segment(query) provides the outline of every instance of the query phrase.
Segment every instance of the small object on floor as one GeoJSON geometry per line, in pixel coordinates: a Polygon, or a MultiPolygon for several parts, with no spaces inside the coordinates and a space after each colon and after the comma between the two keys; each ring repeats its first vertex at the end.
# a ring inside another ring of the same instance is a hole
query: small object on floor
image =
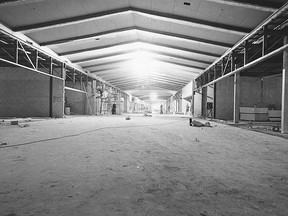
{"type": "Polygon", "coordinates": [[[126,116],[126,120],[131,120],[129,115],[127,118],[126,116]]]}
{"type": "Polygon", "coordinates": [[[197,142],[201,142],[196,138],[195,141],[197,142]]]}
{"type": "Polygon", "coordinates": [[[192,118],[189,118],[189,125],[192,126],[192,118]]]}
{"type": "Polygon", "coordinates": [[[248,129],[252,129],[253,127],[252,123],[250,123],[252,122],[248,123],[248,129]]]}
{"type": "MultiPolygon", "coordinates": [[[[199,127],[211,127],[210,123],[208,122],[207,122],[204,124],[198,121],[194,120],[190,123],[189,121],[190,126],[199,127]]],[[[191,118],[190,118],[191,120],[193,119],[191,118]]]]}
{"type": "Polygon", "coordinates": [[[11,125],[18,125],[18,121],[11,121],[11,125]]]}
{"type": "Polygon", "coordinates": [[[272,129],[274,132],[280,132],[280,127],[278,126],[273,126],[272,129]]]}
{"type": "Polygon", "coordinates": [[[3,146],[7,145],[7,143],[0,143],[1,146],[3,146]]]}
{"type": "Polygon", "coordinates": [[[151,117],[153,116],[146,113],[143,115],[146,117],[151,117]]]}
{"type": "Polygon", "coordinates": [[[18,126],[22,128],[27,127],[31,126],[28,124],[20,125],[18,124],[18,126]]]}

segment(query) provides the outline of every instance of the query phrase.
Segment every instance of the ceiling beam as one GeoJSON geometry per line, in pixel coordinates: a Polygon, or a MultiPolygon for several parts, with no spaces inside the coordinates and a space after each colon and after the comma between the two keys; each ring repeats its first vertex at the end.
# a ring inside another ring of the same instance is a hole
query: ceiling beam
{"type": "Polygon", "coordinates": [[[43,0],[3,0],[1,1],[0,2],[0,7],[18,6],[20,5],[32,3],[35,3],[45,1],[43,0]]]}
{"type": "Polygon", "coordinates": [[[229,25],[221,24],[215,22],[211,22],[198,19],[192,18],[171,14],[161,12],[131,7],[124,8],[116,9],[113,10],[95,13],[78,16],[64,19],[30,25],[17,27],[12,30],[17,32],[21,32],[25,34],[37,31],[53,28],[61,27],[69,25],[73,25],[105,18],[113,16],[125,14],[130,13],[138,14],[155,19],[189,26],[214,30],[223,32],[231,34],[237,34],[244,35],[250,32],[251,29],[242,28],[229,25]]]}
{"type": "Polygon", "coordinates": [[[139,84],[143,85],[149,83],[147,84],[151,84],[159,81],[160,82],[165,82],[166,84],[179,86],[185,86],[190,82],[188,81],[184,82],[186,83],[180,83],[180,82],[178,83],[172,82],[168,80],[162,80],[156,77],[155,78],[147,79],[132,79],[124,80],[116,82],[117,81],[111,81],[111,84],[115,85],[115,86],[128,84],[129,83],[135,84],[139,84]]]}
{"type": "MultiPolygon", "coordinates": [[[[172,75],[173,74],[164,73],[160,71],[153,72],[154,75],[157,75],[162,77],[166,77],[174,80],[175,79],[185,82],[190,81],[195,77],[198,75],[194,73],[185,72],[185,73],[181,71],[182,72],[177,72],[172,75]]],[[[121,73],[121,71],[108,71],[110,72],[98,73],[94,73],[98,76],[104,79],[113,79],[115,80],[128,77],[131,76],[138,76],[132,73],[121,73]]]]}
{"type": "MultiPolygon", "coordinates": [[[[182,88],[184,86],[179,86],[171,85],[159,82],[158,84],[152,84],[148,86],[154,86],[156,88],[160,88],[158,87],[168,90],[178,90],[182,88]]],[[[139,88],[141,85],[142,84],[135,83],[135,82],[128,85],[126,84],[115,85],[119,88],[125,90],[134,90],[135,88],[139,88]]],[[[143,86],[143,83],[142,85],[143,86]]]]}
{"type": "MultiPolygon", "coordinates": [[[[162,48],[167,48],[172,49],[176,51],[181,51],[188,52],[192,54],[197,54],[211,56],[211,53],[207,52],[204,52],[187,48],[185,48],[177,46],[173,46],[168,44],[153,42],[146,40],[135,40],[127,42],[112,44],[104,46],[95,47],[83,49],[76,50],[64,52],[62,53],[56,53],[60,56],[65,56],[82,53],[83,52],[95,51],[98,50],[111,48],[119,46],[128,45],[139,42],[144,44],[156,46],[162,48]]],[[[220,55],[216,55],[212,57],[215,57],[217,58],[221,56],[220,55]]],[[[205,63],[205,61],[202,61],[202,63],[205,63]]]]}
{"type": "MultiPolygon", "coordinates": [[[[89,62],[105,58],[109,58],[117,56],[122,55],[133,53],[133,51],[122,51],[120,52],[115,52],[117,53],[103,55],[99,57],[95,57],[89,58],[78,60],[72,61],[73,63],[80,64],[85,62],[89,62]]],[[[191,65],[186,64],[182,63],[174,62],[169,60],[165,60],[158,58],[154,58],[154,61],[158,61],[163,62],[180,66],[185,67],[191,68],[199,70],[205,70],[206,67],[202,67],[191,65]]],[[[88,67],[83,67],[83,68],[87,68],[88,67]]],[[[95,65],[96,67],[99,65],[95,65]]],[[[91,67],[91,66],[89,67],[90,69],[91,67]]]]}
{"type": "MultiPolygon", "coordinates": [[[[154,69],[154,72],[158,72],[168,74],[173,74],[177,73],[177,76],[182,75],[186,76],[184,75],[190,76],[194,74],[195,75],[199,75],[199,72],[192,70],[189,68],[178,68],[176,65],[177,69],[176,68],[172,70],[167,70],[166,68],[160,69],[158,68],[154,69]]],[[[111,67],[113,68],[108,68],[105,70],[99,70],[93,71],[95,70],[90,70],[90,73],[94,73],[98,75],[116,73],[129,74],[133,74],[134,72],[130,70],[126,70],[120,67],[115,68],[111,67]]]]}
{"type": "Polygon", "coordinates": [[[139,40],[131,40],[129,41],[128,41],[117,43],[102,46],[94,47],[93,47],[82,49],[73,50],[64,52],[58,52],[57,54],[60,56],[67,56],[81,53],[93,51],[98,51],[106,49],[118,47],[126,45],[131,45],[135,43],[139,42],[139,40]]]}
{"type": "Polygon", "coordinates": [[[155,80],[167,81],[168,83],[175,84],[179,84],[183,85],[184,84],[186,85],[188,81],[180,81],[176,79],[173,79],[157,75],[150,75],[150,76],[142,78],[138,76],[136,76],[130,77],[132,76],[121,78],[120,80],[119,78],[113,79],[109,79],[109,82],[114,83],[119,83],[127,81],[132,81],[130,80],[137,81],[140,79],[145,80],[147,81],[157,79],[155,80]]]}
{"type": "Polygon", "coordinates": [[[278,4],[275,2],[270,5],[263,4],[263,2],[265,3],[265,1],[256,1],[255,0],[243,1],[242,2],[238,0],[239,1],[231,0],[204,0],[206,1],[213,2],[217,3],[231,6],[240,7],[248,9],[258,10],[260,11],[273,13],[274,12],[279,8],[282,6],[278,4]]]}
{"type": "MultiPolygon", "coordinates": [[[[76,50],[74,51],[65,52],[61,53],[58,53],[59,56],[65,56],[75,54],[79,54],[84,52],[95,51],[102,52],[106,49],[120,47],[127,45],[137,44],[139,42],[137,41],[133,41],[129,42],[126,42],[103,46],[90,48],[76,50]]],[[[196,62],[209,65],[213,63],[212,61],[207,61],[201,60],[194,58],[189,58],[178,55],[174,55],[167,52],[156,51],[148,48],[140,48],[143,49],[152,53],[161,55],[166,56],[173,57],[171,58],[176,58],[189,61],[196,62]]],[[[163,46],[161,47],[167,48],[169,48],[165,46],[163,46]]],[[[142,44],[146,45],[145,44],[145,43],[142,44]]],[[[123,49],[125,48],[124,46],[123,49]]],[[[176,51],[179,49],[175,50],[176,51]]],[[[211,54],[210,52],[209,55],[211,54]]],[[[207,52],[206,54],[208,54],[207,52]]],[[[220,58],[220,55],[219,56],[220,58]]]]}
{"type": "Polygon", "coordinates": [[[226,48],[230,48],[234,45],[232,44],[231,44],[200,38],[174,33],[164,31],[148,29],[147,28],[132,26],[133,27],[128,27],[115,29],[107,31],[95,33],[95,34],[82,35],[60,39],[48,41],[40,43],[41,46],[57,45],[64,44],[68,44],[68,43],[84,41],[93,39],[97,39],[103,37],[113,34],[124,33],[132,31],[149,33],[158,35],[163,36],[171,37],[178,40],[180,39],[185,40],[187,40],[191,42],[195,42],[199,43],[213,46],[217,46],[226,48]]]}

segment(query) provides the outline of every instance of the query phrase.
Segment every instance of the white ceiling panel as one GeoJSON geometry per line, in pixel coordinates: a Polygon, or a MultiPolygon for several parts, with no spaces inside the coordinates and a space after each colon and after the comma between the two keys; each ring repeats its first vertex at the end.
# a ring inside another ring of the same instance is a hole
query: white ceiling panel
{"type": "Polygon", "coordinates": [[[197,12],[201,2],[201,0],[175,0],[174,9],[174,11],[173,11],[175,15],[179,15],[189,17],[194,18],[197,12]],[[184,2],[190,3],[190,5],[185,5],[184,2]]]}
{"type": "Polygon", "coordinates": [[[58,53],[61,52],[65,52],[73,50],[90,48],[93,47],[99,47],[109,45],[113,45],[114,43],[118,43],[137,40],[138,36],[136,31],[125,31],[127,32],[119,33],[113,33],[102,36],[99,36],[84,40],[76,41],[78,42],[65,43],[57,45],[52,45],[48,46],[50,47],[58,53]]]}
{"type": "Polygon", "coordinates": [[[152,4],[152,0],[129,0],[130,6],[138,8],[151,9],[152,4]]]}
{"type": "MultiPolygon", "coordinates": [[[[110,81],[120,88],[131,90],[141,87],[135,81],[139,80],[140,85],[150,83],[150,90],[162,89],[168,92],[172,90],[178,90],[196,76],[202,72],[231,47],[273,13],[273,9],[264,6],[268,4],[279,8],[288,0],[268,0],[250,3],[242,0],[138,0],[47,0],[40,1],[26,0],[0,1],[0,22],[15,32],[22,33],[32,40],[48,48],[88,71],[94,72],[105,80],[110,81]],[[146,65],[136,67],[143,68],[150,65],[146,72],[155,71],[149,78],[139,78],[132,73],[129,64],[137,60],[146,65]],[[153,62],[153,71],[149,62],[153,62]]],[[[140,97],[146,97],[143,91],[136,94],[140,97]]]]}
{"type": "Polygon", "coordinates": [[[152,10],[153,10],[161,12],[170,13],[170,14],[173,13],[174,8],[174,4],[175,4],[174,0],[152,0],[152,8],[151,6],[152,10]]]}
{"type": "Polygon", "coordinates": [[[114,21],[116,24],[117,28],[122,28],[132,26],[134,26],[134,22],[132,13],[126,13],[128,14],[124,14],[113,16],[114,21]]]}

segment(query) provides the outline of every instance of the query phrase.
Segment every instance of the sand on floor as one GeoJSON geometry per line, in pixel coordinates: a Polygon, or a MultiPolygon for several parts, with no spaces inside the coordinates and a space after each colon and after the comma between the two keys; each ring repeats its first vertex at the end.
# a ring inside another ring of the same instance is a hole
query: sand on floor
{"type": "Polygon", "coordinates": [[[37,216],[41,215],[74,216],[115,216],[175,216],[179,215],[194,216],[272,216],[288,216],[288,140],[282,138],[217,123],[211,121],[211,127],[190,127],[188,118],[184,116],[162,116],[145,117],[141,115],[130,115],[131,120],[127,120],[125,115],[118,116],[72,116],[62,119],[54,119],[21,123],[23,127],[16,125],[0,124],[0,216],[37,216]]]}

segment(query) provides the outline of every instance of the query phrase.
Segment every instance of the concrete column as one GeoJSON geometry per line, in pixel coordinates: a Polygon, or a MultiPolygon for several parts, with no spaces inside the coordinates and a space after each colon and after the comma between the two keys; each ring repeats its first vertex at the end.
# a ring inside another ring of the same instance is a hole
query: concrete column
{"type": "Polygon", "coordinates": [[[207,115],[207,87],[203,87],[202,90],[202,115],[205,119],[207,115]]]}
{"type": "Polygon", "coordinates": [[[216,116],[216,102],[217,104],[216,97],[216,93],[217,89],[216,86],[217,86],[215,82],[213,85],[214,94],[213,97],[213,117],[215,120],[216,116]]]}
{"type": "Polygon", "coordinates": [[[192,84],[192,89],[191,104],[191,115],[194,116],[194,100],[195,102],[194,93],[195,93],[194,90],[195,81],[193,79],[192,84]]]}
{"type": "MultiPolygon", "coordinates": [[[[281,126],[281,132],[284,133],[288,133],[288,50],[285,50],[283,53],[283,67],[282,86],[282,101],[281,126]]],[[[284,45],[288,44],[288,37],[287,35],[284,39],[284,45]]]]}
{"type": "Polygon", "coordinates": [[[241,74],[238,73],[234,74],[234,103],[233,118],[233,122],[235,123],[239,123],[240,111],[239,107],[240,105],[240,75],[241,74]]]}

